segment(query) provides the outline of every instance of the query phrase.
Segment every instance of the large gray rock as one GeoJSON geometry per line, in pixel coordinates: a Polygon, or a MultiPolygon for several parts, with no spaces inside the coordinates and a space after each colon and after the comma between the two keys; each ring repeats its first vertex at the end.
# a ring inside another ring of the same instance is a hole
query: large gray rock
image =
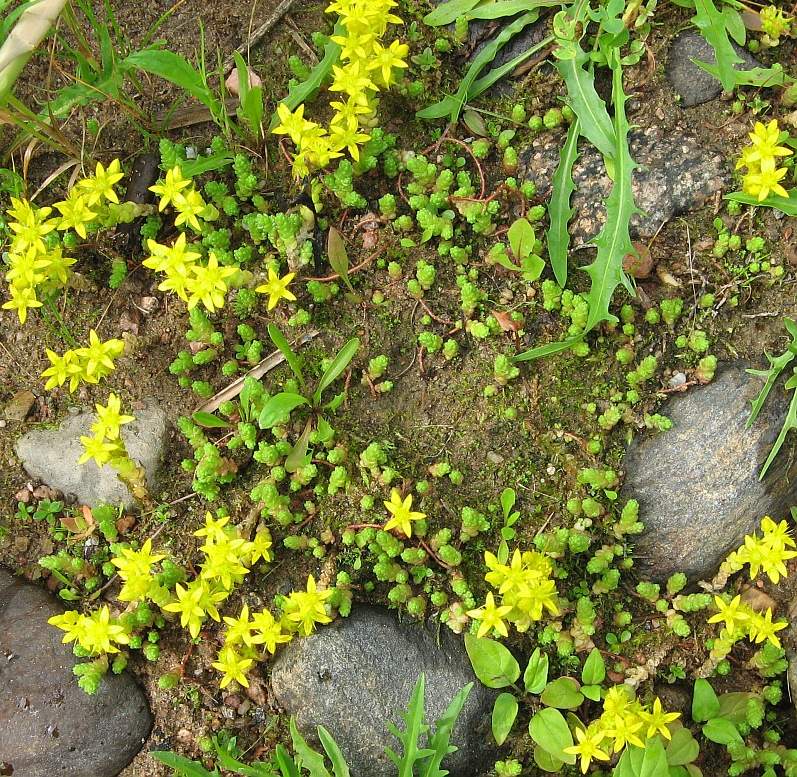
{"type": "Polygon", "coordinates": [[[625,498],[638,498],[645,530],[636,543],[635,555],[640,573],[660,581],[681,570],[692,580],[711,578],[726,555],[742,543],[744,535],[755,530],[764,516],[780,519],[797,500],[797,463],[787,442],[761,482],[758,474],[782,425],[789,402],[781,384],[775,386],[752,428],[745,429],[751,402],[763,385],[762,380],[746,374],[743,364],[725,366],[713,383],[670,398],[660,412],[673,420],[672,430],[635,439],[625,457],[626,480],[622,491],[625,498]]]}
{"type": "MultiPolygon", "coordinates": [[[[56,429],[36,429],[20,437],[16,445],[16,452],[28,475],[68,494],[74,494],[81,503],[94,507],[100,504],[124,505],[128,509],[134,507],[135,503],[126,486],[119,480],[115,471],[108,464],[100,468],[92,461],[82,465],[78,463],[84,451],[79,438],[83,435],[91,435],[90,426],[95,420],[94,413],[84,412],[68,418],[56,429]]],[[[141,410],[135,411],[136,421],[122,427],[122,436],[130,457],[144,467],[150,488],[154,486],[165,447],[167,426],[165,413],[157,404],[150,402],[141,410]]]]}
{"type": "MultiPolygon", "coordinates": [[[[662,225],[676,215],[695,209],[730,182],[730,172],[721,156],[702,145],[692,136],[683,132],[665,133],[656,128],[632,131],[629,137],[630,152],[638,167],[633,174],[633,189],[636,205],[642,211],[631,219],[631,235],[643,238],[652,237],[662,225]]],[[[575,214],[570,226],[570,232],[577,244],[583,244],[596,236],[605,222],[605,202],[611,191],[612,182],[607,174],[601,153],[588,143],[582,143],[580,156],[574,165],[573,177],[576,187],[572,200],[575,214]]],[[[561,139],[551,144],[550,136],[543,136],[519,153],[520,175],[535,183],[539,195],[548,198],[554,173],[558,164],[561,139]]]]}
{"type": "Polygon", "coordinates": [[[399,714],[405,710],[419,675],[424,672],[426,680],[425,708],[428,721],[436,721],[456,693],[470,681],[475,684],[453,732],[452,743],[460,749],[443,761],[453,777],[475,777],[486,767],[491,756],[490,712],[495,694],[480,684],[474,676],[462,642],[444,627],[440,633],[416,623],[400,623],[392,613],[382,608],[359,606],[347,618],[339,620],[306,639],[295,640],[287,646],[274,664],[271,679],[276,701],[288,713],[295,716],[299,727],[306,735],[315,737],[316,728],[320,723],[333,734],[347,759],[353,774],[371,777],[392,777],[397,771],[384,751],[386,747],[397,748],[398,742],[387,730],[388,721],[405,728],[399,714]]]}
{"type": "MultiPolygon", "coordinates": [[[[680,96],[680,104],[684,107],[693,107],[714,99],[722,93],[722,86],[719,80],[695,64],[693,59],[715,65],[715,54],[713,49],[700,33],[692,29],[688,29],[679,34],[671,44],[665,71],[666,77],[676,94],[680,96]]],[[[762,65],[744,49],[733,44],[738,55],[742,59],[742,63],[736,65],[737,70],[749,70],[762,65]]]]}
{"type": "Polygon", "coordinates": [[[89,696],[78,687],[72,668],[76,661],[69,646],[61,643],[62,632],[47,624],[47,618],[64,611],[45,591],[16,579],[0,568],[0,761],[14,777],[115,777],[132,759],[141,748],[151,729],[151,717],[144,694],[129,674],[107,675],[97,695],[89,696]]]}

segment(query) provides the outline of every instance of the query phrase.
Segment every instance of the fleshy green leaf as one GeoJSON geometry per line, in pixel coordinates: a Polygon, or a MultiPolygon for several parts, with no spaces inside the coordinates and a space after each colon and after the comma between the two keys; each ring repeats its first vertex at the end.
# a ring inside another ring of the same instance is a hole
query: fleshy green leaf
{"type": "Polygon", "coordinates": [[[671,739],[666,748],[667,763],[671,766],[685,765],[695,760],[699,754],[700,749],[698,744],[687,727],[681,727],[672,731],[671,739]]]}
{"type": "Polygon", "coordinates": [[[269,324],[267,328],[268,335],[272,342],[282,354],[303,389],[305,384],[302,372],[300,358],[293,350],[282,332],[274,324],[269,324]]]}
{"type": "Polygon", "coordinates": [[[692,710],[692,719],[698,722],[703,722],[715,717],[719,714],[720,706],[717,696],[713,689],[707,680],[700,678],[695,681],[693,693],[692,710]]]}
{"type": "Polygon", "coordinates": [[[517,662],[508,649],[499,642],[486,638],[478,638],[471,634],[465,634],[465,647],[475,674],[484,685],[491,688],[502,688],[512,684],[517,680],[520,674],[520,668],[517,662]]]}
{"type": "Polygon", "coordinates": [[[735,725],[729,720],[717,717],[709,720],[703,725],[702,730],[703,735],[709,740],[722,745],[728,745],[736,742],[741,743],[743,740],[735,725]]]}
{"type": "Polygon", "coordinates": [[[574,678],[568,677],[560,677],[547,685],[540,698],[543,704],[561,709],[574,709],[578,707],[583,703],[584,697],[579,689],[579,684],[574,678]]]}
{"type": "Polygon", "coordinates": [[[294,718],[290,718],[289,728],[294,750],[301,759],[303,768],[309,772],[310,777],[332,777],[325,766],[324,757],[319,753],[310,747],[298,730],[294,718]]]}
{"type": "Polygon", "coordinates": [[[525,690],[529,693],[534,694],[539,694],[545,689],[547,682],[549,661],[546,653],[541,652],[539,648],[535,648],[530,658],[523,677],[525,690]]]}
{"type": "Polygon", "coordinates": [[[500,746],[505,742],[512,728],[518,712],[518,702],[514,695],[510,693],[505,692],[500,694],[496,699],[492,711],[491,722],[492,732],[496,742],[500,746]]]}
{"type": "Polygon", "coordinates": [[[510,226],[508,230],[507,235],[511,250],[517,260],[521,261],[533,252],[536,240],[534,229],[526,218],[517,218],[510,226]]]}
{"type": "Polygon", "coordinates": [[[597,648],[593,648],[584,664],[582,672],[582,682],[589,685],[600,685],[606,677],[605,663],[601,653],[597,648]]]}
{"type": "Polygon", "coordinates": [[[789,190],[789,198],[776,195],[771,195],[760,201],[755,197],[746,194],[742,192],[736,192],[726,195],[725,199],[732,200],[744,204],[774,208],[789,216],[797,216],[797,188],[789,190]]]}
{"type": "Polygon", "coordinates": [[[300,405],[308,403],[307,399],[301,395],[290,392],[280,392],[267,400],[264,405],[258,417],[258,424],[261,429],[269,429],[290,415],[293,410],[300,405]]]}
{"type": "Polygon", "coordinates": [[[565,753],[564,749],[573,746],[572,734],[564,717],[559,710],[550,707],[539,710],[532,718],[529,724],[529,734],[538,746],[558,760],[568,764],[575,764],[575,755],[565,753]]]}

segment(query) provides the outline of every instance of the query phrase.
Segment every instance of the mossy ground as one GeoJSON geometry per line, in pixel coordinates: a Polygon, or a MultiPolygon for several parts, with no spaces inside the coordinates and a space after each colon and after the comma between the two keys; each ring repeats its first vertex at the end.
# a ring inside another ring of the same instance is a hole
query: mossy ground
{"type": "MultiPolygon", "coordinates": [[[[591,339],[591,353],[584,359],[567,353],[523,366],[519,377],[489,399],[495,353],[512,353],[516,347],[508,334],[481,341],[460,335],[461,353],[453,362],[417,350],[417,334],[425,329],[444,336],[462,316],[453,268],[443,264],[422,305],[407,295],[405,284],[419,258],[438,264],[433,247],[401,249],[388,224],[376,230],[387,257],[400,258],[405,277],[394,282],[375,262],[352,277],[363,303],[351,304],[341,297],[317,307],[299,295],[321,333],[306,350],[309,364],[334,351],[350,336],[361,337],[362,347],[349,377],[347,399],[333,422],[355,459],[370,441],[387,441],[392,465],[409,482],[430,478],[433,486],[425,501],[433,530],[447,525],[458,532],[460,507],[468,505],[494,516],[503,487],[515,487],[522,516],[516,543],[527,547],[539,531],[573,523],[564,506],[569,498],[586,494],[575,478],[582,467],[604,465],[622,471],[622,453],[630,437],[642,427],[643,410],[654,411],[670,373],[694,367],[697,356],[674,345],[674,333],[665,325],[648,326],[637,303],[636,361],[653,352],[660,367],[631,416],[605,434],[584,406],[594,401],[600,414],[613,394],[627,389],[624,368],[613,357],[623,338],[610,331],[591,339]],[[358,378],[368,359],[386,353],[394,391],[377,397],[358,378]],[[445,460],[465,474],[462,485],[428,477],[428,466],[445,460]],[[586,442],[597,435],[604,447],[598,457],[587,452],[586,442]],[[385,295],[383,304],[369,303],[375,290],[385,295]],[[419,323],[428,310],[434,320],[426,327],[419,323]]],[[[0,339],[0,403],[25,388],[38,396],[27,423],[9,422],[0,435],[0,514],[9,532],[0,547],[0,562],[31,579],[42,578],[36,560],[54,549],[46,527],[14,519],[15,495],[27,479],[12,451],[15,437],[34,423],[55,423],[74,406],[88,406],[114,389],[132,409],[145,397],[155,397],[173,420],[200,402],[168,375],[168,365],[185,343],[186,316],[182,305],[158,292],[152,275],[140,266],[140,252],[130,256],[130,275],[118,291],[106,288],[111,256],[127,249],[109,237],[83,254],[79,268],[88,286],[63,295],[59,315],[78,339],[93,326],[106,337],[119,335],[119,317],[143,296],[157,296],[160,306],[143,318],[127,354],[102,390],[44,393],[39,375],[46,364],[44,348],[61,351],[65,346],[53,319],[35,316],[22,328],[4,311],[0,339]]],[[[780,317],[797,313],[791,224],[762,211],[737,223],[740,235],[764,235],[770,254],[788,270],[776,284],[763,277],[741,282],[710,250],[719,201],[665,226],[649,246],[659,271],[638,284],[649,302],[680,295],[686,307],[676,333],[705,329],[719,362],[739,358],[755,362],[782,343],[780,317]],[[696,302],[707,291],[740,301],[701,311],[696,302]]],[[[254,695],[255,714],[234,712],[245,699],[221,693],[209,668],[217,645],[213,637],[191,647],[180,629],[165,629],[157,665],[135,658],[132,667],[145,684],[156,720],[151,742],[124,773],[126,777],[159,777],[168,771],[154,764],[146,749],[172,748],[196,757],[199,736],[227,727],[252,754],[265,750],[286,731],[264,688],[254,695]],[[161,692],[157,677],[176,668],[184,674],[179,688],[161,692]]],[[[730,159],[739,151],[751,116],[731,116],[721,100],[684,112],[664,82],[662,68],[668,41],[684,24],[686,16],[666,5],[649,40],[649,58],[629,70],[626,87],[638,104],[631,121],[670,130],[683,123],[730,159]]],[[[191,492],[191,477],[179,467],[190,448],[176,430],[172,432],[156,500],[172,504],[165,527],[154,514],[140,516],[128,536],[142,539],[159,531],[159,545],[184,562],[196,557],[193,537],[207,506],[191,492]]],[[[633,571],[599,611],[599,624],[611,618],[608,602],[622,601],[634,616],[633,638],[617,649],[620,664],[642,662],[655,652],[663,669],[677,663],[694,670],[705,658],[701,628],[685,641],[675,637],[633,593],[633,571]]],[[[198,22],[203,21],[207,51],[226,53],[245,39],[251,9],[209,5],[182,8],[167,19],[157,34],[171,48],[193,56],[198,22]]],[[[307,55],[310,32],[324,25],[321,5],[302,3],[252,53],[252,66],[263,75],[268,106],[285,92],[288,54],[307,55]]],[[[477,261],[480,287],[488,293],[484,311],[517,310],[526,316],[523,347],[562,335],[561,319],[542,310],[538,283],[529,286],[510,273],[477,261]]],[[[416,103],[389,97],[381,105],[382,126],[398,135],[398,148],[419,150],[434,140],[431,127],[411,119],[412,111],[443,89],[451,89],[461,72],[455,56],[440,56],[444,66],[423,75],[429,92],[416,103]]],[[[308,572],[334,579],[334,546],[324,562],[280,547],[270,574],[251,576],[238,592],[252,605],[267,605],[275,593],[301,584],[308,572]]],[[[104,128],[91,154],[130,160],[142,147],[141,136],[125,113],[104,105],[75,113],[65,130],[77,139],[86,120],[96,117],[104,128]]],[[[319,500],[316,516],[301,530],[313,536],[361,521],[359,500],[370,488],[355,477],[350,492],[319,500]]],[[[514,95],[485,103],[498,115],[505,115],[520,100],[531,114],[555,105],[563,88],[544,66],[525,78],[514,95]]],[[[135,48],[168,3],[150,2],[117,10],[118,25],[135,48]]],[[[239,475],[221,496],[235,518],[244,518],[252,505],[247,493],[262,475],[253,462],[242,460],[239,475]]],[[[497,529],[467,544],[461,569],[478,593],[483,589],[481,553],[498,545],[497,529]]],[[[140,106],[146,114],[168,112],[177,93],[163,82],[143,79],[140,106]]],[[[352,267],[369,254],[364,231],[352,228],[359,214],[328,213],[348,239],[352,267]]],[[[744,689],[755,680],[744,669],[745,647],[735,650],[732,675],[717,683],[717,690],[744,689]]],[[[54,72],[41,56],[27,70],[19,95],[41,100],[35,85],[54,72]]],[[[206,143],[214,129],[207,122],[169,133],[186,141],[206,143]]],[[[42,150],[34,158],[32,178],[43,180],[62,160],[42,150]]],[[[372,174],[358,187],[371,201],[396,186],[372,174]]],[[[270,184],[284,187],[287,178],[282,158],[269,146],[270,184]]],[[[255,315],[250,322],[262,337],[269,321],[285,326],[285,312],[255,315]]],[[[494,155],[483,164],[491,188],[504,176],[494,155]]],[[[765,588],[780,603],[792,599],[792,584],[765,588]]],[[[228,383],[213,366],[202,374],[217,390],[228,383]]],[[[530,745],[522,735],[506,748],[520,757],[530,745]]],[[[384,601],[385,589],[378,585],[373,595],[358,590],[354,598],[384,601]]],[[[225,308],[218,328],[234,332],[234,314],[225,308]]],[[[283,366],[264,378],[274,387],[289,375],[283,366]]],[[[580,580],[585,570],[576,562],[562,588],[580,580]]],[[[408,22],[425,10],[415,3],[401,9],[408,22]]],[[[270,5],[253,9],[253,27],[269,15],[270,5]]],[[[412,45],[414,54],[433,38],[419,25],[421,40],[412,45]]],[[[144,142],[156,149],[158,130],[154,125],[144,142]]],[[[573,267],[573,286],[582,290],[585,277],[573,267]]],[[[783,44],[781,61],[794,54],[794,44],[783,44]]],[[[522,637],[514,642],[520,654],[530,651],[522,637]]],[[[278,547],[286,532],[275,530],[278,547]]]]}

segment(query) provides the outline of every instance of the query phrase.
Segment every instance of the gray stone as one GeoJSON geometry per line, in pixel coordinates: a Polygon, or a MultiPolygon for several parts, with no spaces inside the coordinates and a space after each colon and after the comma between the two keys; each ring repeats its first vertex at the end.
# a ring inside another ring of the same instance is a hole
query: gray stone
{"type": "Polygon", "coordinates": [[[69,647],[61,642],[62,632],[47,623],[47,619],[64,611],[46,592],[30,584],[21,582],[0,568],[0,760],[13,770],[14,777],[115,777],[132,759],[141,748],[151,729],[151,717],[144,694],[129,674],[107,675],[97,695],[89,696],[78,687],[72,668],[76,661],[69,647]]]}
{"type": "Polygon", "coordinates": [[[639,500],[645,531],[636,541],[635,554],[640,574],[662,581],[675,572],[684,571],[691,580],[712,578],[724,557],[742,543],[744,535],[755,530],[764,516],[780,519],[797,500],[797,462],[786,443],[762,482],[758,475],[780,430],[787,411],[788,397],[780,384],[775,386],[752,428],[745,428],[752,400],[763,385],[762,379],[747,375],[743,364],[734,363],[723,368],[711,384],[671,398],[659,411],[674,422],[670,432],[641,436],[633,441],[623,463],[627,472],[622,496],[639,500]]]}
{"type": "Polygon", "coordinates": [[[426,680],[425,709],[428,721],[436,721],[457,692],[470,681],[475,683],[453,733],[451,742],[460,749],[443,761],[453,777],[474,777],[490,766],[490,713],[495,694],[475,679],[461,639],[444,627],[439,632],[413,622],[400,624],[392,613],[382,607],[358,606],[348,618],[340,619],[308,638],[291,642],[275,662],[271,676],[275,699],[286,712],[295,716],[299,727],[307,736],[314,736],[318,724],[325,726],[337,740],[354,774],[372,777],[391,777],[397,772],[383,749],[397,747],[397,741],[387,730],[388,721],[404,728],[399,714],[406,708],[419,674],[424,673],[426,680]]]}
{"type": "MultiPolygon", "coordinates": [[[[74,494],[81,503],[92,507],[102,504],[119,504],[131,510],[135,503],[126,486],[119,480],[115,471],[108,464],[100,468],[92,461],[82,465],[77,463],[84,451],[79,437],[91,434],[90,427],[95,420],[94,413],[86,412],[67,418],[57,429],[36,429],[19,438],[15,449],[28,475],[66,494],[74,494]]],[[[154,486],[165,447],[167,426],[165,412],[151,401],[141,410],[135,411],[136,420],[122,428],[122,436],[130,457],[144,467],[150,489],[154,486]]]]}
{"type": "MultiPolygon", "coordinates": [[[[679,34],[671,44],[665,71],[666,77],[676,94],[680,96],[680,104],[684,107],[693,107],[709,101],[719,96],[723,92],[720,81],[694,63],[693,59],[715,65],[715,56],[713,48],[696,30],[688,29],[679,34]]],[[[734,44],[733,45],[742,62],[736,65],[737,70],[749,70],[762,65],[744,49],[734,44]]]]}
{"type": "MultiPolygon", "coordinates": [[[[701,206],[707,199],[730,183],[730,173],[722,156],[704,147],[691,135],[681,132],[665,132],[656,128],[632,131],[629,137],[630,152],[638,167],[633,174],[633,189],[636,205],[642,212],[631,219],[632,237],[648,238],[653,236],[663,224],[675,216],[701,206]]],[[[573,177],[576,187],[572,200],[575,214],[570,226],[570,232],[577,245],[585,243],[597,235],[605,221],[605,201],[611,192],[612,182],[606,173],[601,153],[588,143],[582,143],[580,155],[574,166],[573,177]]],[[[549,136],[537,140],[519,153],[520,175],[535,183],[539,196],[548,199],[552,180],[558,163],[561,140],[551,144],[549,136]]]]}

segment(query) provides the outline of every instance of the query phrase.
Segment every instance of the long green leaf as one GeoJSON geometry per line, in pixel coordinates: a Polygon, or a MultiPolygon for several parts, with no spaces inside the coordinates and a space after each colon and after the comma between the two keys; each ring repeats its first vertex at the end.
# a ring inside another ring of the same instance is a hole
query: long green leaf
{"type": "Polygon", "coordinates": [[[350,773],[348,765],[337,743],[327,729],[320,725],[317,728],[319,739],[333,767],[334,777],[350,777],[350,773]]]}
{"type": "Polygon", "coordinates": [[[536,8],[561,6],[561,0],[495,0],[495,2],[479,5],[462,15],[469,20],[489,20],[511,16],[536,8]]]}
{"type": "Polygon", "coordinates": [[[358,350],[360,345],[360,340],[356,337],[349,340],[336,355],[329,366],[325,371],[321,378],[313,396],[313,401],[314,405],[318,405],[321,400],[321,396],[324,390],[332,384],[343,372],[354,357],[358,350]]]}
{"type": "Polygon", "coordinates": [[[295,408],[303,404],[307,404],[308,400],[301,395],[290,392],[280,392],[267,400],[264,405],[258,417],[258,424],[261,429],[270,429],[291,413],[295,408]]]}
{"type": "Polygon", "coordinates": [[[746,372],[757,377],[765,378],[765,383],[761,390],[751,403],[751,412],[746,424],[746,428],[750,428],[755,421],[771,391],[781,374],[797,355],[797,324],[789,318],[783,319],[792,334],[793,332],[792,342],[787,350],[778,356],[766,355],[770,365],[768,370],[747,369],[746,372]]]}
{"type": "Polygon", "coordinates": [[[769,468],[782,447],[789,432],[793,430],[797,430],[797,369],[786,384],[786,389],[792,390],[792,397],[786,417],[777,439],[776,439],[760,473],[759,479],[763,480],[769,468]]]}
{"type": "Polygon", "coordinates": [[[294,760],[282,744],[278,744],[275,749],[275,756],[279,767],[283,777],[300,777],[300,771],[294,760]]]}
{"type": "MultiPolygon", "coordinates": [[[[589,56],[577,45],[574,51],[566,59],[556,58],[555,66],[566,84],[568,96],[568,102],[580,121],[580,132],[609,159],[616,153],[615,133],[605,103],[595,90],[593,73],[584,66],[589,62],[589,56]]],[[[561,50],[557,50],[559,56],[563,55],[561,50]]]]}
{"type": "Polygon", "coordinates": [[[524,14],[506,26],[498,36],[485,45],[475,57],[462,80],[458,90],[452,99],[447,98],[416,113],[417,118],[430,119],[440,118],[448,114],[450,123],[456,122],[464,104],[470,96],[470,88],[487,65],[494,60],[501,48],[527,26],[537,20],[539,16],[539,12],[535,10],[524,14]]]}
{"type": "Polygon", "coordinates": [[[425,16],[423,20],[426,25],[435,27],[453,23],[460,17],[476,6],[482,0],[451,0],[438,6],[425,16]]]}
{"type": "Polygon", "coordinates": [[[207,107],[213,115],[218,115],[220,111],[220,103],[207,86],[200,72],[193,67],[185,58],[174,52],[157,48],[151,47],[131,54],[124,60],[123,65],[126,69],[135,67],[160,77],[176,85],[207,107]]]}
{"type": "Polygon", "coordinates": [[[769,207],[779,210],[789,216],[797,216],[797,188],[789,190],[789,198],[776,195],[771,195],[763,200],[759,200],[755,197],[746,194],[742,192],[735,192],[725,195],[724,199],[735,201],[744,204],[755,206],[769,207]]]}
{"type": "Polygon", "coordinates": [[[415,686],[406,711],[402,716],[407,726],[403,732],[398,730],[396,726],[392,724],[388,725],[390,732],[399,739],[403,747],[401,757],[389,749],[385,751],[398,768],[398,777],[414,777],[414,768],[416,761],[431,754],[431,751],[419,749],[419,739],[424,730],[424,722],[425,675],[421,674],[415,686]]]}
{"type": "MultiPolygon", "coordinates": [[[[331,72],[333,65],[338,62],[341,51],[340,45],[328,39],[324,47],[324,55],[321,61],[313,67],[307,79],[290,89],[288,94],[282,101],[292,111],[302,104],[311,100],[316,95],[331,72]]],[[[276,112],[272,117],[269,129],[273,130],[279,122],[276,112]]],[[[340,23],[336,25],[332,34],[337,35],[341,34],[342,30],[340,23]]]]}
{"type": "Polygon", "coordinates": [[[217,753],[219,764],[225,769],[243,777],[278,777],[272,768],[266,765],[262,764],[247,765],[233,758],[227,753],[219,749],[217,753]]]}
{"type": "Polygon", "coordinates": [[[584,269],[591,278],[591,286],[588,298],[589,312],[585,332],[590,331],[603,321],[617,322],[618,318],[609,312],[609,305],[617,285],[622,284],[633,297],[635,293],[632,283],[623,271],[622,262],[626,254],[635,252],[629,233],[630,218],[638,211],[635,205],[632,188],[632,176],[635,165],[628,147],[628,125],[625,113],[626,96],[623,91],[622,78],[622,69],[618,56],[612,64],[615,144],[614,155],[614,180],[611,192],[606,202],[606,222],[594,242],[597,248],[596,260],[584,269]]]}
{"type": "Polygon", "coordinates": [[[571,203],[571,196],[575,188],[572,176],[573,166],[579,155],[577,146],[580,133],[580,123],[577,117],[570,125],[565,143],[560,153],[559,163],[552,181],[552,193],[548,210],[550,227],[547,232],[547,244],[550,263],[559,286],[565,288],[568,272],[568,258],[570,237],[568,225],[574,213],[571,203]]]}
{"type": "Polygon", "coordinates": [[[694,0],[695,14],[692,20],[706,40],[714,50],[717,68],[717,74],[724,90],[731,91],[736,83],[736,74],[735,65],[743,61],[736,52],[728,36],[725,17],[717,8],[712,0],[694,0]]]}

